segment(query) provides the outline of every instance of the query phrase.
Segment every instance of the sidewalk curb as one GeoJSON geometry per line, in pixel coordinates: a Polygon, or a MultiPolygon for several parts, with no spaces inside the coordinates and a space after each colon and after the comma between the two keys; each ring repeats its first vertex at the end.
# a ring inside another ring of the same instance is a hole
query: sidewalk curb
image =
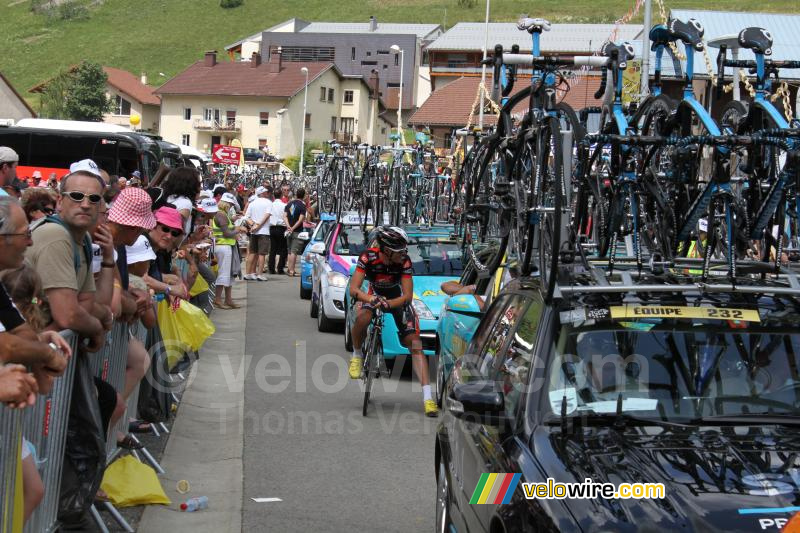
{"type": "MultiPolygon", "coordinates": [[[[202,348],[193,377],[184,394],[161,463],[167,474],[159,476],[163,488],[173,503],[169,506],[152,505],[146,508],[138,528],[139,533],[157,533],[187,531],[241,532],[243,489],[243,422],[245,372],[239,371],[244,363],[246,308],[244,304],[240,310],[215,310],[212,315],[217,331],[202,348]],[[180,512],[179,506],[186,498],[208,496],[209,509],[193,513],[180,512]],[[182,479],[188,480],[191,490],[186,494],[176,493],[176,482],[182,479]],[[228,356],[231,369],[222,370],[222,356],[228,356]]],[[[233,296],[238,302],[246,303],[247,283],[234,283],[233,296]]]]}

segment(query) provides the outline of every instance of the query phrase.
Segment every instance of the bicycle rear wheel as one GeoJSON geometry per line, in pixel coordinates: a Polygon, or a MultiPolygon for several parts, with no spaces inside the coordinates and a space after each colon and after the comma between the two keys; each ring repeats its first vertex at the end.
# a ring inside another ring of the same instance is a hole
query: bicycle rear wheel
{"type": "Polygon", "coordinates": [[[559,120],[555,117],[548,117],[544,122],[538,136],[537,161],[536,169],[538,186],[534,206],[539,212],[539,238],[537,251],[541,285],[544,301],[548,302],[552,299],[557,279],[559,254],[561,247],[561,232],[564,214],[563,206],[564,176],[562,142],[559,120]]]}
{"type": "Polygon", "coordinates": [[[378,371],[377,357],[378,353],[378,335],[376,335],[375,329],[371,327],[366,345],[364,368],[364,376],[365,384],[362,411],[362,416],[366,417],[368,409],[371,391],[375,375],[378,371]]]}

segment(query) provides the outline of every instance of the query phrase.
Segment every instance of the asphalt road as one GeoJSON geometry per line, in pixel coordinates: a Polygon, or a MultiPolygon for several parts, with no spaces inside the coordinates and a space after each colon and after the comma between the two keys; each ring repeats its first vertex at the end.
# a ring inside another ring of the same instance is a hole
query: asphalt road
{"type": "Polygon", "coordinates": [[[433,528],[435,515],[434,439],[438,420],[423,417],[421,388],[408,370],[400,377],[395,372],[390,379],[376,381],[368,417],[362,417],[362,384],[347,378],[347,358],[341,333],[319,333],[309,314],[309,301],[299,299],[299,279],[272,275],[269,282],[248,282],[247,315],[245,353],[250,356],[245,382],[244,435],[243,531],[421,531],[433,528]],[[279,498],[283,501],[256,503],[251,498],[279,498]]]}

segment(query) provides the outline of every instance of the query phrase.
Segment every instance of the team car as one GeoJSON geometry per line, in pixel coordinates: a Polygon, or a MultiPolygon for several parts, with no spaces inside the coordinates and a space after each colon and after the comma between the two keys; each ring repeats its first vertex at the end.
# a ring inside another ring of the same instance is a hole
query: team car
{"type": "MultiPolygon", "coordinates": [[[[320,243],[324,243],[325,239],[335,224],[335,215],[327,213],[321,213],[319,221],[313,229],[309,230],[311,234],[309,241],[304,249],[300,259],[300,295],[301,299],[310,299],[312,292],[313,256],[316,253],[311,250],[314,244],[320,243]]],[[[321,249],[318,246],[316,250],[321,249]]],[[[322,249],[324,252],[324,245],[322,249]]]]}
{"type": "MultiPolygon", "coordinates": [[[[439,313],[447,296],[440,288],[443,282],[457,280],[463,269],[461,258],[461,250],[457,242],[451,238],[449,227],[435,227],[403,226],[409,237],[408,255],[412,262],[414,293],[412,302],[419,323],[420,337],[424,353],[429,356],[435,355],[437,340],[436,331],[439,313]]],[[[391,360],[401,355],[410,355],[409,350],[401,344],[396,323],[390,314],[385,314],[382,335],[382,349],[385,358],[391,360]]],[[[348,351],[352,350],[351,329],[356,317],[353,302],[348,291],[345,295],[346,318],[345,323],[345,346],[348,351]]],[[[371,238],[369,243],[370,247],[377,247],[375,239],[371,238]]],[[[367,291],[369,283],[365,281],[362,289],[367,291]]]]}
{"type": "Polygon", "coordinates": [[[443,392],[455,362],[463,355],[473,336],[483,315],[483,311],[493,300],[506,283],[511,280],[514,269],[502,264],[493,275],[480,276],[472,262],[468,262],[459,281],[460,286],[467,288],[474,287],[470,294],[458,294],[446,298],[440,309],[438,322],[436,327],[438,342],[436,373],[436,399],[438,406],[442,407],[443,392]]]}
{"type": "Polygon", "coordinates": [[[445,389],[445,410],[436,435],[437,531],[779,531],[797,510],[800,499],[800,297],[797,280],[770,293],[770,287],[736,286],[736,290],[697,284],[681,291],[658,290],[658,281],[647,280],[647,293],[622,287],[576,286],[545,304],[536,277],[512,280],[486,310],[466,352],[457,360],[445,389]],[[576,490],[598,483],[612,484],[609,496],[559,497],[556,487],[537,496],[534,484],[555,485],[573,482],[576,490]],[[623,483],[657,484],[632,495],[630,485],[623,493],[623,483]]]}
{"type": "Polygon", "coordinates": [[[355,265],[359,255],[365,248],[365,236],[362,226],[362,218],[356,213],[346,213],[333,227],[324,242],[314,244],[310,249],[312,253],[312,290],[310,306],[310,317],[317,318],[318,331],[332,331],[345,320],[345,300],[351,267],[355,265]]]}

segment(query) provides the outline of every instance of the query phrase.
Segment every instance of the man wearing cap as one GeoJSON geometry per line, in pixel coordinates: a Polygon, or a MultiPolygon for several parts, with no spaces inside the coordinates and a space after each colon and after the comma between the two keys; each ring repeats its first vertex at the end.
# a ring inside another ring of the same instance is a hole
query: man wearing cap
{"type": "Polygon", "coordinates": [[[35,170],[32,174],[33,186],[35,187],[39,187],[42,179],[42,175],[41,171],[37,170],[35,170]]]}
{"type": "Polygon", "coordinates": [[[7,196],[8,194],[5,188],[12,185],[12,184],[16,178],[16,168],[19,161],[19,155],[12,149],[10,147],[0,146],[0,196],[7,196]]]}
{"type": "Polygon", "coordinates": [[[253,224],[250,231],[249,253],[246,264],[246,272],[244,279],[249,280],[268,281],[267,277],[263,275],[265,258],[270,249],[270,226],[269,221],[271,216],[272,202],[267,197],[271,191],[266,187],[261,186],[256,189],[256,198],[248,204],[244,217],[253,224]]]}
{"type": "MultiPolygon", "coordinates": [[[[91,240],[87,233],[96,223],[104,187],[99,168],[92,160],[84,160],[70,165],[70,173],[62,179],[60,195],[57,204],[58,218],[49,219],[34,228],[32,233],[33,245],[26,251],[26,261],[36,269],[42,279],[43,287],[49,303],[55,327],[60,330],[71,329],[89,340],[88,351],[98,351],[105,343],[105,332],[111,328],[113,318],[109,307],[96,304],[94,295],[96,288],[91,269],[91,240]]],[[[104,264],[102,268],[115,268],[114,262],[104,264]]]]}

